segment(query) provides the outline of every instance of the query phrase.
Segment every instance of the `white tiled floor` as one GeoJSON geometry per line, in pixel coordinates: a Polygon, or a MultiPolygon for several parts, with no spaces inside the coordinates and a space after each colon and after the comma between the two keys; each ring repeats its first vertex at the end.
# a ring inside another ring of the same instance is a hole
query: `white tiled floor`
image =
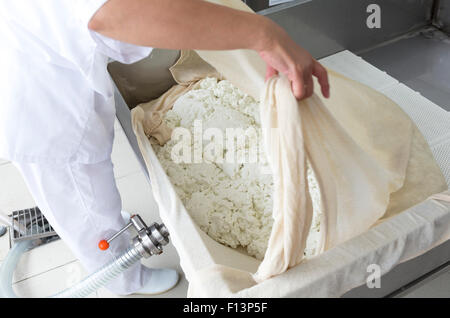
{"type": "MultiPolygon", "coordinates": [[[[13,278],[15,292],[21,297],[43,297],[53,294],[70,286],[84,278],[86,274],[81,265],[72,254],[67,246],[62,241],[58,240],[30,251],[24,255],[20,261],[13,278]]],[[[135,213],[139,213],[148,223],[160,220],[158,214],[157,207],[150,194],[151,190],[121,127],[116,120],[115,129],[116,136],[114,144],[112,157],[117,185],[121,194],[124,210],[135,213]]],[[[28,208],[34,206],[34,201],[16,168],[10,163],[0,158],[0,208],[0,212],[4,215],[18,209],[28,208]]],[[[150,267],[167,267],[177,269],[180,274],[182,273],[177,253],[173,246],[169,244],[162,255],[152,257],[142,262],[150,267]]],[[[181,280],[177,286],[167,293],[153,297],[185,297],[187,292],[187,282],[182,274],[181,280]]],[[[5,234],[0,240],[0,262],[4,259],[10,247],[9,236],[5,234]]],[[[91,295],[91,297],[116,297],[104,288],[91,295]]],[[[141,295],[132,297],[146,297],[141,295]]]]}

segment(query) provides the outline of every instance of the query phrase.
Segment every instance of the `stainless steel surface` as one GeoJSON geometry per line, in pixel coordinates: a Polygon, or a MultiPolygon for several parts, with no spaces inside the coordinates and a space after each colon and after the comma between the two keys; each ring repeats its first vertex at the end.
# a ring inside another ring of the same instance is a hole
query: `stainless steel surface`
{"type": "Polygon", "coordinates": [[[169,234],[164,224],[160,224],[154,223],[148,227],[144,223],[144,227],[139,231],[137,236],[133,240],[135,247],[140,248],[141,252],[144,257],[148,257],[154,255],[160,255],[163,251],[163,246],[169,244],[169,234]]]}
{"type": "Polygon", "coordinates": [[[433,22],[433,24],[448,34],[450,34],[450,0],[435,0],[436,4],[436,9],[435,16],[433,22]]]}
{"type": "Polygon", "coordinates": [[[167,68],[175,63],[179,56],[179,51],[175,50],[168,50],[154,49],[149,57],[131,65],[122,64],[118,62],[113,62],[108,65],[108,70],[111,75],[125,102],[130,109],[133,108],[139,104],[156,98],[169,89],[172,85],[176,84],[167,68]]]}
{"type": "Polygon", "coordinates": [[[154,49],[148,58],[130,65],[125,65],[118,62],[113,62],[108,65],[108,70],[116,86],[115,94],[116,115],[125,133],[145,175],[148,180],[148,174],[144,160],[139,150],[137,140],[132,128],[130,110],[139,104],[153,99],[158,97],[173,85],[176,84],[168,70],[176,61],[179,56],[179,50],[166,50],[154,49]]]}
{"type": "Polygon", "coordinates": [[[391,295],[391,297],[402,298],[450,298],[450,262],[438,269],[419,282],[407,288],[399,290],[399,291],[391,295]]]}
{"type": "Polygon", "coordinates": [[[266,12],[265,10],[269,9],[271,10],[267,12],[274,12],[282,10],[304,3],[308,2],[313,0],[294,0],[281,4],[269,6],[269,0],[245,0],[247,1],[243,1],[256,12],[260,14],[265,14],[266,12]]]}
{"type": "Polygon", "coordinates": [[[255,11],[259,11],[265,9],[269,7],[269,0],[243,0],[245,3],[255,11]]]}
{"type": "Polygon", "coordinates": [[[450,112],[450,37],[444,33],[434,28],[427,28],[427,29],[395,42],[392,42],[360,54],[363,59],[380,69],[386,72],[406,85],[417,91],[444,109],[450,112]]]}
{"type": "MultiPolygon", "coordinates": [[[[390,271],[382,276],[380,280],[380,288],[369,288],[365,285],[353,289],[342,296],[346,298],[365,297],[371,298],[393,296],[401,292],[405,292],[408,290],[413,289],[427,278],[429,273],[446,264],[450,261],[450,240],[419,256],[406,262],[399,264],[390,271]]],[[[450,294],[446,296],[450,298],[450,294]]]]}
{"type": "Polygon", "coordinates": [[[279,12],[277,6],[261,12],[286,29],[296,42],[308,50],[316,58],[324,57],[346,49],[356,52],[375,46],[430,24],[432,14],[433,0],[420,0],[416,1],[402,0],[380,0],[375,2],[381,7],[381,29],[369,29],[366,25],[366,20],[369,15],[366,11],[368,5],[374,2],[370,0],[341,0],[337,1],[323,0],[314,0],[306,3],[301,2],[279,12]]]}
{"type": "Polygon", "coordinates": [[[150,185],[150,181],[145,162],[140,152],[137,140],[132,127],[130,109],[134,107],[128,106],[120,93],[118,88],[116,87],[114,94],[115,103],[116,109],[116,116],[123,130],[138,161],[142,171],[150,185]]]}
{"type": "Polygon", "coordinates": [[[12,228],[10,232],[11,234],[11,239],[13,242],[17,242],[25,240],[30,240],[58,236],[47,220],[38,208],[35,207],[30,209],[20,210],[12,212],[11,216],[11,220],[12,228]]]}

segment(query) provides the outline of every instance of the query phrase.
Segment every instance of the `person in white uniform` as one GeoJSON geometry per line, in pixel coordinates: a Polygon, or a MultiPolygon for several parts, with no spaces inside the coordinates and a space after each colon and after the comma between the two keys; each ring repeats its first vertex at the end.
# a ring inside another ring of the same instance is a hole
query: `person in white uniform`
{"type": "MultiPolygon", "coordinates": [[[[113,242],[107,253],[99,250],[96,243],[116,232],[125,225],[121,215],[121,200],[114,180],[111,154],[114,132],[115,112],[112,83],[106,69],[109,58],[125,63],[132,63],[148,56],[153,47],[172,49],[250,49],[258,51],[267,64],[267,77],[282,71],[291,81],[294,95],[301,100],[313,93],[312,76],[317,76],[324,96],[328,96],[329,90],[326,70],[290,38],[284,30],[265,17],[197,0],[0,0],[0,70],[0,157],[12,161],[20,171],[36,202],[53,227],[89,272],[96,270],[124,250],[129,245],[129,237],[123,236],[113,242]]],[[[142,293],[150,294],[163,292],[173,287],[178,279],[178,274],[172,269],[150,269],[138,264],[108,286],[110,290],[119,295],[142,293]]]]}

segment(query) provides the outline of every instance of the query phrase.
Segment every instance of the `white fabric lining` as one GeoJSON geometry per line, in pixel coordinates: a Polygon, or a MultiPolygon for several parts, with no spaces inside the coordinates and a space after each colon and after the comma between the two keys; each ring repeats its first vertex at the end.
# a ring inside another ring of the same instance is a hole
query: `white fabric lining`
{"type": "Polygon", "coordinates": [[[381,92],[393,100],[407,113],[417,126],[429,144],[434,157],[438,164],[446,180],[447,184],[450,189],[450,112],[448,112],[424,97],[419,93],[411,89],[377,68],[366,62],[363,59],[348,51],[343,51],[320,60],[322,64],[343,74],[355,80],[365,84],[381,92]]]}
{"type": "MultiPolygon", "coordinates": [[[[256,269],[259,264],[244,255],[223,246],[211,240],[194,225],[169,185],[169,182],[158,162],[154,162],[156,158],[139,122],[139,111],[132,115],[144,159],[151,161],[155,173],[169,188],[156,190],[152,183],[154,193],[164,190],[164,195],[160,197],[170,209],[161,213],[162,218],[171,232],[173,243],[179,252],[182,266],[190,283],[189,296],[286,297],[322,297],[339,296],[352,288],[364,284],[367,277],[367,264],[379,264],[383,275],[398,264],[417,256],[444,242],[450,238],[450,205],[445,202],[439,202],[435,200],[427,200],[372,228],[368,231],[335,247],[316,257],[298,265],[282,274],[254,285],[246,273],[256,269]],[[242,269],[231,273],[229,277],[221,277],[217,271],[217,263],[242,269]],[[194,281],[198,278],[197,271],[208,267],[212,270],[203,271],[200,281],[194,281]],[[232,281],[232,286],[224,284],[225,280],[232,281]],[[216,286],[212,293],[208,286],[216,286]],[[239,264],[234,262],[239,258],[239,264]]],[[[368,64],[348,51],[337,55],[345,54],[347,63],[337,63],[341,67],[336,70],[348,76],[347,69],[354,73],[353,79],[366,78],[366,84],[379,89],[382,81],[369,82],[378,75],[387,77],[385,81],[390,81],[391,85],[381,85],[385,89],[391,89],[399,84],[389,79],[388,75],[380,71],[372,73],[357,72],[360,64],[368,64]]],[[[447,183],[449,174],[445,167],[444,157],[435,153],[442,171],[446,172],[447,183]]],[[[404,102],[407,98],[398,98],[403,109],[414,119],[408,111],[409,104],[404,102]]],[[[437,106],[431,103],[424,103],[424,112],[429,108],[436,110],[437,106]]],[[[449,153],[450,144],[442,144],[442,153],[449,153]]],[[[436,139],[433,131],[426,135],[428,141],[436,139]]],[[[408,88],[400,93],[418,95],[408,88]]],[[[328,60],[340,60],[336,57],[329,57],[328,60]]],[[[442,112],[432,112],[436,116],[440,116],[442,112]]],[[[432,123],[437,118],[432,118],[428,121],[432,123]]]]}

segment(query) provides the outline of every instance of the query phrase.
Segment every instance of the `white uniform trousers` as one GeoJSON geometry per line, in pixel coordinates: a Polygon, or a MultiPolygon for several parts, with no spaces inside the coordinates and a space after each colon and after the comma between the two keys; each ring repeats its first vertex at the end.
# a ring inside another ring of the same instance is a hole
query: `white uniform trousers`
{"type": "MultiPolygon", "coordinates": [[[[98,241],[108,238],[122,228],[125,224],[121,216],[121,199],[115,181],[111,159],[99,163],[91,164],[68,163],[60,164],[25,163],[14,163],[21,173],[37,205],[61,238],[66,243],[88,272],[93,272],[125,251],[130,243],[130,235],[126,232],[110,243],[110,247],[107,251],[103,251],[98,248],[98,241]]],[[[136,264],[106,287],[115,294],[124,295],[132,293],[139,289],[150,279],[151,271],[140,264],[136,264]]]]}

